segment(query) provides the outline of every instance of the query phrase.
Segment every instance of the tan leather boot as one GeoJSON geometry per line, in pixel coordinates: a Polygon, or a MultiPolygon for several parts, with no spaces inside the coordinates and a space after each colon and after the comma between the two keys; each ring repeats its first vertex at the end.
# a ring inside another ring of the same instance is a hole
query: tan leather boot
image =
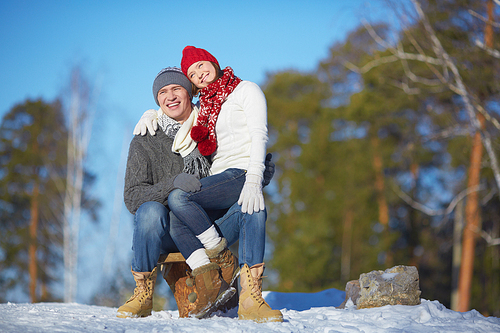
{"type": "Polygon", "coordinates": [[[240,291],[239,301],[238,316],[240,320],[252,320],[259,323],[266,322],[282,322],[283,318],[282,313],[278,310],[273,310],[264,299],[262,296],[262,277],[264,269],[264,262],[250,267],[245,263],[241,269],[240,276],[241,293],[240,291]]]}
{"type": "Polygon", "coordinates": [[[157,276],[157,268],[155,267],[152,272],[136,272],[131,270],[136,282],[136,287],[132,296],[125,304],[119,307],[117,317],[124,318],[145,317],[151,315],[153,304],[153,296],[155,284],[157,276]]]}
{"type": "MultiPolygon", "coordinates": [[[[209,263],[193,270],[191,274],[193,277],[196,290],[196,295],[190,295],[190,298],[194,296],[198,301],[196,308],[189,312],[189,316],[197,318],[204,318],[214,311],[217,307],[225,303],[233,296],[236,291],[235,289],[230,287],[222,278],[219,266],[215,263],[209,263]]],[[[196,299],[190,299],[190,301],[194,303],[196,299]]]]}
{"type": "Polygon", "coordinates": [[[227,244],[227,240],[223,237],[221,241],[215,248],[206,251],[207,256],[209,257],[210,261],[218,264],[221,270],[223,279],[230,287],[238,276],[240,271],[238,258],[228,249],[227,244]]]}

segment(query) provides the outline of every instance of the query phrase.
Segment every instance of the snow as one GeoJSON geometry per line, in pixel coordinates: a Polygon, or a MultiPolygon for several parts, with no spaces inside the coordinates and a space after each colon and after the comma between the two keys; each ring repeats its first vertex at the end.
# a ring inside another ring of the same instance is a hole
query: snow
{"type": "Polygon", "coordinates": [[[384,273],[383,275],[382,273],[382,278],[386,280],[390,280],[394,278],[395,276],[399,274],[400,273],[384,273]]]}
{"type": "Polygon", "coordinates": [[[462,313],[450,310],[437,301],[422,300],[419,306],[405,306],[399,305],[357,310],[352,302],[348,301],[345,309],[337,309],[345,297],[345,293],[334,288],[317,293],[290,293],[264,292],[263,295],[271,306],[282,310],[284,317],[284,323],[268,323],[260,324],[250,321],[241,321],[237,319],[236,308],[225,314],[219,314],[208,319],[178,318],[178,311],[154,311],[150,317],[130,319],[116,318],[116,308],[70,303],[48,303],[24,304],[8,303],[0,304],[0,332],[121,332],[125,333],[162,332],[320,332],[328,333],[341,332],[471,332],[500,332],[500,318],[492,317],[485,317],[475,310],[462,313]]]}

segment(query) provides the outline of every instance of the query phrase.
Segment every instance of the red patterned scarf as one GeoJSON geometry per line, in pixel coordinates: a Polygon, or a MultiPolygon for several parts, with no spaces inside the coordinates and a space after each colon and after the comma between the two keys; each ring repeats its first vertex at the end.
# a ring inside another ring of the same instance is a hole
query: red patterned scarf
{"type": "Polygon", "coordinates": [[[208,156],[215,152],[217,145],[217,140],[215,132],[215,125],[223,103],[226,99],[234,90],[242,80],[235,75],[231,67],[226,67],[223,71],[224,74],[218,79],[207,86],[200,91],[200,107],[201,109],[196,124],[191,130],[191,137],[198,142],[198,148],[201,154],[205,156],[208,156]]]}

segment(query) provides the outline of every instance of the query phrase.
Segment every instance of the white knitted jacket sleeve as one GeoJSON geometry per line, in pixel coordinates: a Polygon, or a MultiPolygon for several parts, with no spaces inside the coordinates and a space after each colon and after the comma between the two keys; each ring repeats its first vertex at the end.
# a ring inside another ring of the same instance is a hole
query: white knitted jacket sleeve
{"type": "Polygon", "coordinates": [[[266,147],[268,139],[267,118],[267,107],[265,95],[257,84],[247,81],[243,96],[243,109],[247,119],[247,125],[251,140],[250,161],[247,170],[247,174],[256,175],[262,177],[265,167],[264,163],[266,154],[266,147]]]}

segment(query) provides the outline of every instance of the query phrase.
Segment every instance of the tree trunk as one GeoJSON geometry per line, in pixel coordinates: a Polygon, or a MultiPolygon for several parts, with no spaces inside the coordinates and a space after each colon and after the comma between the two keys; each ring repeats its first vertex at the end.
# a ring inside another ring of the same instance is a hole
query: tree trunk
{"type": "MultiPolygon", "coordinates": [[[[480,229],[480,206],[478,202],[478,191],[473,191],[467,198],[465,210],[465,214],[466,224],[463,232],[462,249],[462,255],[459,278],[459,292],[458,311],[464,312],[469,310],[470,302],[470,293],[472,282],[476,238],[480,229]]],[[[473,138],[471,157],[467,187],[472,188],[479,185],[482,155],[482,146],[480,130],[477,130],[473,138]]],[[[485,119],[480,119],[482,126],[485,119]]]]}
{"type": "Polygon", "coordinates": [[[343,232],[342,243],[341,266],[341,280],[344,282],[348,281],[350,276],[351,260],[352,236],[352,226],[353,214],[351,210],[348,210],[345,215],[344,218],[343,232]]]}
{"type": "MultiPolygon", "coordinates": [[[[461,263],[459,281],[458,311],[464,312],[469,310],[470,306],[470,299],[474,262],[476,238],[481,228],[480,206],[478,202],[478,192],[472,192],[467,198],[465,210],[466,225],[463,234],[462,258],[461,263]]],[[[468,181],[467,187],[471,188],[479,185],[483,147],[481,137],[481,131],[484,127],[485,118],[480,114],[476,115],[481,126],[476,131],[473,138],[468,181]]],[[[485,31],[485,43],[487,47],[493,48],[493,29],[491,23],[486,23],[485,31]]],[[[489,22],[493,21],[493,1],[489,0],[487,6],[488,18],[489,22]]]]}
{"type": "Polygon", "coordinates": [[[454,223],[453,240],[452,267],[452,282],[451,305],[451,309],[458,312],[458,285],[460,265],[461,258],[462,252],[462,242],[461,244],[464,221],[463,212],[464,203],[462,199],[457,205],[455,209],[454,223]]]}
{"type": "MultiPolygon", "coordinates": [[[[420,241],[421,225],[418,221],[418,211],[410,207],[409,219],[408,224],[409,222],[408,246],[407,247],[408,249],[409,265],[419,268],[419,258],[417,258],[415,250],[420,245],[420,241]]],[[[418,193],[419,183],[419,173],[420,169],[418,164],[412,163],[410,167],[410,170],[413,181],[412,197],[416,198],[418,193]]]]}
{"type": "Polygon", "coordinates": [[[376,137],[372,137],[371,142],[373,150],[373,163],[375,171],[375,186],[377,193],[377,200],[379,211],[378,210],[379,218],[379,222],[387,229],[389,219],[388,207],[384,193],[385,185],[384,180],[382,159],[378,151],[379,143],[379,139],[376,137]]]}
{"type": "MultiPolygon", "coordinates": [[[[383,238],[387,239],[389,231],[388,229],[389,219],[389,211],[388,206],[385,195],[385,187],[382,158],[381,158],[379,150],[379,139],[374,134],[370,140],[372,146],[373,154],[373,163],[375,174],[375,188],[377,193],[378,217],[379,221],[383,227],[383,238]]],[[[393,265],[393,259],[392,254],[387,248],[386,255],[385,264],[390,267],[393,265]]]]}
{"type": "Polygon", "coordinates": [[[39,184],[35,181],[32,193],[30,213],[30,228],[29,230],[30,234],[29,257],[29,266],[30,284],[29,289],[31,302],[34,303],[37,301],[36,293],[37,281],[38,277],[37,270],[37,258],[36,254],[37,250],[37,236],[39,217],[39,184]]]}
{"type": "Polygon", "coordinates": [[[65,218],[64,229],[64,262],[65,270],[64,277],[65,283],[64,302],[74,302],[77,288],[77,283],[79,236],[81,213],[81,205],[84,175],[83,163],[85,158],[91,131],[91,122],[88,113],[88,108],[90,104],[87,84],[81,79],[81,74],[79,69],[74,69],[72,73],[71,82],[71,92],[70,121],[68,132],[68,169],[66,189],[64,205],[65,218]]]}

